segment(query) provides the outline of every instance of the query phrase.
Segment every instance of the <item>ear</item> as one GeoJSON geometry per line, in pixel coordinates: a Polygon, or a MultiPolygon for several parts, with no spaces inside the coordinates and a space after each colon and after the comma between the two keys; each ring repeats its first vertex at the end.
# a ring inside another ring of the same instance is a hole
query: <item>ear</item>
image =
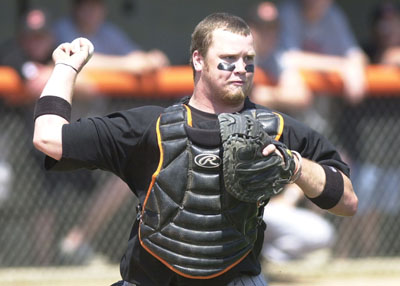
{"type": "Polygon", "coordinates": [[[204,66],[204,59],[202,55],[197,51],[199,50],[195,50],[192,55],[192,60],[195,71],[202,71],[202,70],[204,66]]]}

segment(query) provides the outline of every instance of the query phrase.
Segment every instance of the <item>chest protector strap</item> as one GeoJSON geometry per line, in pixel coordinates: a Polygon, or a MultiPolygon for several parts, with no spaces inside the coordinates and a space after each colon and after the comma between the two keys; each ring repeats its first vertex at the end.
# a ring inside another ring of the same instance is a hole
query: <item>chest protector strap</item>
{"type": "MultiPolygon", "coordinates": [[[[187,128],[191,128],[191,115],[190,110],[187,106],[181,104],[168,107],[159,118],[157,124],[157,135],[160,152],[160,161],[157,169],[153,175],[143,207],[140,218],[139,231],[139,237],[142,247],[173,271],[184,277],[195,279],[209,279],[220,275],[232,268],[245,258],[252,249],[257,237],[258,215],[258,205],[254,203],[246,203],[237,200],[226,192],[222,179],[222,152],[221,147],[198,145],[189,138],[187,128]]],[[[257,112],[256,117],[265,118],[265,126],[279,139],[282,126],[280,118],[268,111],[257,112]]]]}

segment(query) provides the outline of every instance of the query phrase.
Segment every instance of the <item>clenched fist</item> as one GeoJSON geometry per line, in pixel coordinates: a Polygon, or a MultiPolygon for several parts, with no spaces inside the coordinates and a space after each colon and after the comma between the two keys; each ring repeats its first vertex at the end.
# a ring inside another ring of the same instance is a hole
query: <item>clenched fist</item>
{"type": "Polygon", "coordinates": [[[83,68],[83,67],[89,60],[93,54],[94,50],[93,44],[87,39],[82,37],[74,40],[70,43],[65,43],[61,44],[54,50],[53,55],[53,60],[55,64],[64,64],[69,66],[78,72],[83,68]]]}

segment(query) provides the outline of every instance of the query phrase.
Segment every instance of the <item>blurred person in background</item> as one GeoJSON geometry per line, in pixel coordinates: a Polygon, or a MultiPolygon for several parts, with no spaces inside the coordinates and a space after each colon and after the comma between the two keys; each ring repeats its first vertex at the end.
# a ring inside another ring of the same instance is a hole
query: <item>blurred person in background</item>
{"type": "MultiPolygon", "coordinates": [[[[11,122],[14,130],[6,129],[0,137],[7,136],[6,138],[0,138],[2,149],[6,146],[5,150],[0,150],[2,154],[11,154],[15,156],[7,156],[11,166],[16,165],[16,172],[13,176],[17,176],[28,169],[31,174],[35,174],[37,184],[40,185],[44,176],[49,180],[52,176],[34,168],[29,168],[30,161],[37,159],[38,152],[32,148],[32,144],[28,140],[33,128],[31,120],[34,107],[33,103],[39,96],[53,69],[52,54],[55,47],[55,38],[52,32],[52,21],[50,13],[42,7],[31,7],[19,17],[16,36],[6,41],[0,45],[0,65],[9,66],[16,70],[24,83],[23,92],[20,96],[21,101],[12,106],[5,103],[1,112],[2,122],[11,122]],[[14,154],[25,155],[22,166],[19,157],[14,154]]],[[[54,245],[56,238],[53,207],[51,204],[43,204],[39,212],[29,215],[35,218],[34,223],[26,225],[25,229],[30,232],[31,241],[23,241],[23,235],[18,238],[22,240],[24,245],[29,246],[31,255],[27,255],[24,263],[46,264],[50,263],[54,257],[54,245]]],[[[30,202],[41,205],[44,201],[42,196],[48,195],[54,187],[50,179],[45,186],[41,185],[40,189],[37,193],[35,187],[31,186],[30,191],[30,202]]],[[[27,214],[20,210],[18,215],[22,217],[27,214]]],[[[25,209],[28,209],[26,201],[21,201],[25,209]]],[[[14,205],[16,210],[21,206],[14,205]]],[[[24,197],[21,190],[19,196],[24,197]]],[[[58,176],[57,181],[63,180],[58,176]]]]}
{"type": "MultiPolygon", "coordinates": [[[[346,144],[349,156],[349,163],[352,167],[352,177],[355,189],[360,199],[359,212],[351,221],[344,221],[341,225],[338,236],[345,242],[337,245],[336,254],[343,257],[355,257],[395,255],[400,254],[400,248],[396,246],[398,238],[393,237],[393,229],[386,225],[397,225],[400,213],[400,180],[398,175],[400,171],[400,157],[397,151],[388,155],[387,149],[391,146],[400,146],[400,127],[398,123],[400,119],[400,98],[398,94],[383,97],[379,96],[369,96],[360,104],[356,106],[347,106],[342,111],[342,117],[341,128],[351,130],[351,136],[346,136],[348,143],[346,144]]],[[[400,10],[399,3],[392,1],[382,1],[373,7],[369,15],[369,33],[363,46],[372,63],[376,65],[395,67],[399,66],[400,36],[400,10]]]]}
{"type": "Polygon", "coordinates": [[[31,9],[22,16],[17,29],[17,33],[15,37],[3,43],[0,47],[0,65],[10,66],[16,70],[23,80],[26,87],[26,91],[30,96],[32,101],[38,97],[45,83],[50,75],[53,65],[51,58],[52,52],[55,47],[55,39],[51,29],[50,15],[42,9],[31,9]]]}
{"type": "MultiPolygon", "coordinates": [[[[53,28],[57,44],[69,42],[78,37],[84,37],[93,42],[97,46],[91,62],[85,68],[85,70],[95,69],[94,70],[116,71],[129,72],[138,75],[154,71],[165,66],[169,65],[169,59],[163,52],[157,49],[145,51],[129,36],[123,30],[107,19],[108,8],[104,0],[70,0],[70,14],[57,20],[53,28]]],[[[82,79],[78,79],[78,85],[81,96],[76,97],[80,102],[79,107],[74,110],[73,117],[79,117],[83,114],[104,113],[110,112],[111,102],[115,102],[114,99],[102,97],[102,100],[93,100],[89,98],[94,95],[98,98],[102,95],[91,82],[85,80],[85,72],[82,72],[82,79]]]]}
{"type": "MultiPolygon", "coordinates": [[[[122,180],[115,176],[112,176],[106,179],[104,183],[98,185],[94,191],[92,197],[88,200],[85,208],[81,212],[76,224],[74,224],[60,241],[59,248],[64,262],[70,264],[89,264],[100,252],[95,243],[97,237],[107,226],[113,219],[114,216],[121,210],[124,205],[131,203],[132,197],[128,186],[122,180]]],[[[118,259],[120,256],[110,255],[109,260],[118,259]]]]}
{"type": "Polygon", "coordinates": [[[400,8],[398,3],[391,1],[383,1],[375,7],[370,16],[370,33],[368,41],[363,47],[371,61],[371,63],[379,64],[400,65],[400,8]]]}
{"type": "Polygon", "coordinates": [[[275,108],[284,111],[307,124],[327,137],[338,132],[335,129],[337,118],[343,105],[349,102],[353,104],[361,102],[365,95],[365,66],[368,62],[367,58],[357,43],[344,14],[332,0],[302,0],[296,1],[286,0],[278,4],[278,9],[268,2],[250,10],[249,18],[255,38],[257,48],[261,54],[257,59],[258,65],[277,82],[275,86],[256,85],[253,89],[252,98],[255,102],[264,105],[272,104],[275,108]],[[332,72],[341,74],[344,85],[344,96],[340,98],[314,92],[310,90],[302,73],[303,69],[318,72],[332,72]]]}
{"type": "MultiPolygon", "coordinates": [[[[330,248],[335,240],[335,230],[331,223],[313,208],[308,205],[299,207],[304,198],[297,185],[288,185],[283,193],[271,199],[264,212],[264,220],[267,226],[262,254],[267,261],[278,262],[284,262],[303,258],[312,251],[330,248]]],[[[257,56],[256,63],[275,83],[271,85],[262,85],[258,84],[254,86],[251,95],[252,100],[259,104],[283,111],[289,114],[295,114],[300,110],[307,110],[312,103],[312,96],[299,72],[296,68],[288,69],[283,69],[280,63],[280,58],[283,52],[279,47],[279,11],[273,2],[265,1],[252,6],[246,15],[246,21],[251,28],[254,39],[257,56]]]]}
{"type": "Polygon", "coordinates": [[[344,86],[344,93],[348,101],[352,103],[357,103],[362,101],[366,91],[365,68],[367,62],[367,58],[362,50],[357,43],[356,39],[352,32],[346,16],[334,0],[286,0],[281,2],[279,8],[281,20],[281,48],[285,51],[282,60],[284,66],[321,71],[337,72],[341,75],[344,86]]]}
{"type": "Polygon", "coordinates": [[[265,208],[264,217],[267,227],[265,234],[263,248],[261,253],[266,262],[283,263],[297,260],[312,259],[314,263],[324,263],[331,255],[331,249],[336,239],[336,229],[328,220],[324,218],[323,213],[313,205],[308,204],[300,188],[295,184],[291,184],[286,187],[282,193],[272,198],[265,208]],[[316,260],[316,250],[320,254],[316,260]]]}
{"type": "MultiPolygon", "coordinates": [[[[55,46],[55,40],[51,30],[51,25],[48,13],[41,9],[37,8],[26,11],[18,22],[16,35],[0,44],[0,66],[10,66],[17,71],[25,86],[24,91],[27,96],[23,98],[21,106],[14,106],[11,108],[6,102],[0,101],[0,113],[2,117],[1,121],[6,122],[12,118],[16,121],[19,120],[30,127],[26,130],[32,130],[31,119],[33,112],[31,103],[37,99],[49,77],[53,67],[51,56],[55,46]]],[[[12,149],[11,144],[8,142],[10,138],[5,129],[0,136],[0,205],[5,202],[9,196],[11,190],[14,173],[12,166],[9,162],[9,155],[12,149]]],[[[19,139],[23,143],[23,137],[19,139]]]]}
{"type": "Polygon", "coordinates": [[[90,115],[94,114],[110,112],[112,107],[116,100],[113,98],[103,96],[90,81],[85,81],[85,71],[91,70],[117,71],[128,72],[138,75],[148,73],[169,65],[169,59],[163,52],[157,49],[145,51],[128,35],[116,25],[107,19],[108,8],[104,0],[70,0],[70,14],[59,19],[55,22],[53,30],[56,37],[56,44],[60,44],[66,42],[70,42],[74,39],[80,37],[84,37],[90,40],[96,46],[96,50],[90,62],[82,73],[82,77],[77,81],[80,95],[75,98],[80,101],[77,109],[74,110],[73,118],[77,118],[84,114],[90,115]],[[95,100],[91,99],[92,95],[98,98],[95,100]],[[103,100],[98,100],[100,96],[103,100]]]}
{"type": "MultiPolygon", "coordinates": [[[[71,0],[71,14],[57,21],[54,26],[54,30],[58,44],[69,42],[78,37],[84,37],[90,40],[96,48],[90,62],[85,66],[85,70],[96,69],[112,71],[119,71],[128,72],[139,75],[151,72],[169,65],[169,59],[164,53],[157,49],[145,51],[122,30],[107,19],[108,10],[104,0],[71,0]]],[[[95,189],[87,207],[83,210],[80,221],[70,229],[60,243],[60,250],[64,260],[70,263],[89,263],[96,251],[93,241],[98,233],[102,230],[124,204],[129,202],[130,193],[125,184],[119,178],[112,176],[105,183],[100,185],[95,189]]],[[[98,91],[89,86],[84,93],[89,93],[89,97],[79,97],[77,107],[74,113],[76,117],[86,114],[86,115],[111,112],[116,99],[103,97],[99,100],[100,95],[98,91]],[[91,99],[90,94],[98,97],[91,99]]],[[[84,80],[78,81],[80,86],[84,85],[84,80]]]]}
{"type": "Polygon", "coordinates": [[[54,28],[56,36],[57,44],[69,42],[78,37],[84,37],[90,40],[97,49],[90,62],[85,68],[125,71],[140,74],[146,72],[150,72],[159,68],[169,65],[169,59],[163,52],[157,49],[146,51],[142,50],[139,45],[132,40],[125,32],[109,21],[107,21],[107,7],[103,0],[71,0],[71,15],[57,21],[54,28]]]}
{"type": "Polygon", "coordinates": [[[297,109],[295,117],[332,140],[336,140],[335,135],[341,140],[340,130],[336,130],[337,120],[344,105],[361,103],[365,95],[365,67],[368,61],[365,55],[355,39],[345,15],[340,8],[333,0],[286,0],[279,3],[278,7],[280,20],[279,47],[281,51],[280,64],[283,70],[310,71],[321,74],[328,73],[339,73],[343,82],[343,97],[331,96],[329,92],[314,92],[309,108],[297,109]]]}
{"type": "Polygon", "coordinates": [[[256,63],[261,70],[266,73],[270,81],[270,85],[262,84],[255,84],[252,89],[251,98],[256,103],[286,112],[293,115],[296,111],[307,109],[312,103],[312,94],[306,85],[298,69],[296,68],[283,68],[281,62],[281,58],[284,51],[279,48],[280,34],[279,12],[275,4],[268,1],[264,1],[251,6],[247,13],[245,18],[251,29],[254,39],[257,54],[256,63]]]}

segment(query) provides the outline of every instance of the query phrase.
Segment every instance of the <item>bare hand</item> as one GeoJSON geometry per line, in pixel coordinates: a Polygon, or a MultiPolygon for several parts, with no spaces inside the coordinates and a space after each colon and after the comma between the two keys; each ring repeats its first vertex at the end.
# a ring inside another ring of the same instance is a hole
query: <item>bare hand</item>
{"type": "Polygon", "coordinates": [[[349,103],[356,104],[360,103],[364,98],[366,93],[367,85],[365,71],[365,67],[368,62],[366,56],[362,53],[357,52],[353,52],[347,57],[345,62],[343,66],[342,74],[344,86],[345,96],[349,103]]]}
{"type": "Polygon", "coordinates": [[[352,67],[347,70],[343,78],[345,95],[348,102],[353,104],[357,104],[361,102],[364,98],[366,93],[366,82],[364,73],[363,69],[355,67],[356,68],[352,67]]]}
{"type": "Polygon", "coordinates": [[[93,44],[86,38],[78,38],[70,43],[65,43],[61,44],[54,50],[53,55],[53,60],[56,64],[61,63],[69,65],[78,71],[80,71],[83,67],[89,60],[93,54],[94,48],[93,44]]]}
{"type": "MultiPolygon", "coordinates": [[[[263,149],[262,154],[265,156],[267,156],[273,153],[275,153],[283,159],[281,160],[284,160],[284,156],[283,155],[279,150],[274,144],[269,144],[263,149]]],[[[296,169],[297,171],[298,165],[300,163],[297,156],[293,156],[295,157],[296,169]]]]}
{"type": "Polygon", "coordinates": [[[262,154],[265,156],[267,156],[273,153],[274,152],[275,152],[281,156],[282,158],[282,156],[274,144],[270,144],[266,146],[263,150],[262,154]]]}
{"type": "Polygon", "coordinates": [[[170,65],[170,62],[168,58],[162,51],[156,49],[148,52],[148,54],[147,54],[152,67],[155,69],[161,68],[166,66],[170,65]]]}

